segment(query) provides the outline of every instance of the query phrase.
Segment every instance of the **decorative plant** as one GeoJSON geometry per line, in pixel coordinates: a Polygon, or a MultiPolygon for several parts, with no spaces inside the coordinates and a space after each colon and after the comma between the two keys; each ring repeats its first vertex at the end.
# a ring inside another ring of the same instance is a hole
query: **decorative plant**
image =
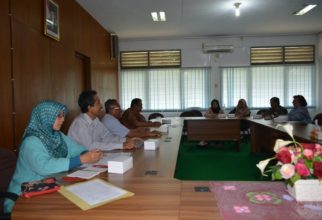
{"type": "Polygon", "coordinates": [[[263,176],[267,176],[266,172],[271,172],[272,180],[279,180],[284,179],[286,183],[293,186],[296,181],[300,179],[322,179],[322,147],[320,144],[308,143],[300,143],[295,140],[293,136],[293,128],[291,124],[284,125],[277,125],[277,127],[282,127],[288,134],[291,137],[292,141],[277,139],[274,148],[276,155],[273,157],[259,162],[256,166],[260,169],[263,176]],[[277,163],[265,171],[265,169],[269,163],[273,159],[277,159],[277,163]]]}

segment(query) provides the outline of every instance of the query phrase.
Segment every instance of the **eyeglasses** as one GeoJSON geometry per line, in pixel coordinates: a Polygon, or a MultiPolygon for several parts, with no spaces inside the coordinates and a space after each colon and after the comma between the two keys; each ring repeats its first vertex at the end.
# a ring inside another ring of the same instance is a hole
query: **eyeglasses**
{"type": "Polygon", "coordinates": [[[60,118],[66,117],[65,116],[65,115],[63,111],[59,113],[57,117],[60,118]]]}
{"type": "Polygon", "coordinates": [[[111,107],[111,109],[116,110],[120,110],[122,108],[118,107],[111,107]]]}

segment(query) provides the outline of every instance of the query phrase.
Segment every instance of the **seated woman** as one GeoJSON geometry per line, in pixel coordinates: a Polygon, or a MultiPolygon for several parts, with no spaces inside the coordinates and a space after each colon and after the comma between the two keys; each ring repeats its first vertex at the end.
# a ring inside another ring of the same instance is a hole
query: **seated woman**
{"type": "Polygon", "coordinates": [[[307,102],[305,98],[301,95],[297,95],[293,96],[293,103],[292,101],[294,108],[289,112],[288,116],[288,120],[291,121],[297,121],[308,124],[312,122],[310,115],[306,106],[307,106],[307,102]]]}
{"type": "Polygon", "coordinates": [[[213,99],[211,102],[211,107],[206,111],[208,112],[205,112],[204,116],[208,118],[213,118],[217,117],[218,114],[224,114],[224,112],[220,107],[219,101],[217,99],[213,99]]]}
{"type": "Polygon", "coordinates": [[[248,107],[245,99],[240,99],[238,102],[237,106],[231,111],[230,110],[229,114],[235,114],[236,117],[249,117],[251,113],[249,108],[248,107]]]}
{"type": "MultiPolygon", "coordinates": [[[[67,107],[54,101],[44,101],[35,106],[32,112],[30,121],[24,133],[19,150],[19,154],[15,172],[9,186],[8,191],[20,195],[21,193],[21,184],[24,182],[28,182],[42,179],[51,175],[77,167],[84,163],[90,163],[97,162],[103,155],[101,151],[94,150],[92,151],[88,151],[82,146],[76,143],[59,131],[65,119],[64,119],[67,112],[67,107]]],[[[5,212],[11,212],[14,202],[10,200],[5,200],[5,212]]]]}

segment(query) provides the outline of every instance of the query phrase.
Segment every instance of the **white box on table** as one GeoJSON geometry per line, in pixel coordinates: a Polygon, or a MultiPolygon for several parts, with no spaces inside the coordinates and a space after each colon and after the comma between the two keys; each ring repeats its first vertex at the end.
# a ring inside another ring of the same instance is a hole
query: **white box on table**
{"type": "Polygon", "coordinates": [[[123,156],[118,156],[114,158],[113,159],[108,161],[108,172],[111,173],[117,173],[122,174],[124,173],[133,167],[133,160],[132,156],[125,156],[121,155],[123,156]]]}
{"type": "Polygon", "coordinates": [[[168,133],[168,130],[169,128],[167,124],[164,124],[160,126],[160,132],[164,133],[168,133]]]}
{"type": "Polygon", "coordinates": [[[154,150],[158,149],[160,140],[158,139],[148,139],[144,141],[144,149],[147,150],[154,150]]]}

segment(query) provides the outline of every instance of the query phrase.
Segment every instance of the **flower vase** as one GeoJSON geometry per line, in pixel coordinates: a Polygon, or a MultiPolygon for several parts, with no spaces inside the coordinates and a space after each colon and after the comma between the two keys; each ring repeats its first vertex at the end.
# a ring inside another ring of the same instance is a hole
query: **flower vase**
{"type": "Polygon", "coordinates": [[[322,201],[322,181],[321,181],[317,179],[303,180],[302,179],[296,181],[293,187],[289,185],[287,185],[288,192],[289,192],[291,196],[295,198],[295,200],[299,202],[310,201],[322,201]]]}

